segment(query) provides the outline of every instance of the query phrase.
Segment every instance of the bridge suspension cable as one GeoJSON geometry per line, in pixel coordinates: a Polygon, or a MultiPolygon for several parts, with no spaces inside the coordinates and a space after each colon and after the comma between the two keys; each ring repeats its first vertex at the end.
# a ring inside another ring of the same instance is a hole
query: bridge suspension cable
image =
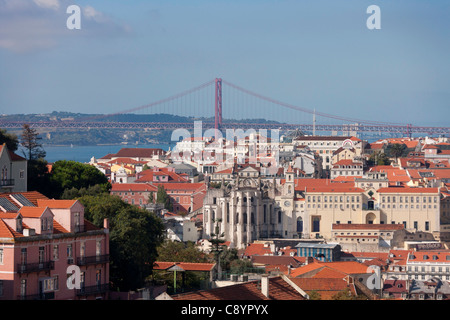
{"type": "Polygon", "coordinates": [[[258,98],[269,102],[275,104],[288,108],[298,111],[324,117],[342,121],[362,123],[368,124],[381,125],[402,125],[404,124],[397,123],[383,122],[367,120],[356,119],[348,118],[316,111],[296,106],[274,99],[259,94],[246,89],[224,80],[222,80],[223,84],[224,84],[242,92],[249,95],[254,96],[258,98]]]}

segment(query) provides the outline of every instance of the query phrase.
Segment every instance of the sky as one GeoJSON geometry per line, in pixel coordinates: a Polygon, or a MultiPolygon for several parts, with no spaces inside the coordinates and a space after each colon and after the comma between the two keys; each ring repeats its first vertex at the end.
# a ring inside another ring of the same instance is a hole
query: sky
{"type": "MultiPolygon", "coordinates": [[[[62,111],[85,113],[114,113],[148,104],[184,91],[216,78],[220,78],[256,93],[299,107],[344,117],[429,126],[449,126],[450,112],[450,1],[396,0],[283,0],[279,1],[259,0],[178,0],[0,0],[0,114],[39,113],[62,111]],[[81,7],[81,29],[68,30],[66,22],[72,15],[66,11],[71,4],[81,7]],[[370,30],[365,22],[372,16],[366,10],[371,4],[380,7],[380,29],[370,30]]],[[[278,114],[284,115],[284,109],[280,107],[278,114]]]]}

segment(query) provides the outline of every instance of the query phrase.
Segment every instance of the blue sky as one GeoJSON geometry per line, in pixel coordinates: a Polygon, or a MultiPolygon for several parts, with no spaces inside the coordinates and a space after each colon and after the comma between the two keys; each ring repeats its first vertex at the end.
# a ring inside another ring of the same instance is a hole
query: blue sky
{"type": "MultiPolygon", "coordinates": [[[[352,118],[448,127],[450,115],[449,57],[450,47],[450,1],[349,0],[285,1],[213,0],[175,1],[127,0],[0,0],[0,113],[46,113],[54,110],[87,113],[113,113],[147,104],[183,91],[218,77],[247,89],[296,106],[352,118]],[[71,3],[82,7],[81,30],[68,30],[66,9],[71,3]],[[367,7],[374,4],[381,8],[381,30],[370,30],[366,27],[367,7]]],[[[284,115],[281,107],[278,113],[284,115]]]]}

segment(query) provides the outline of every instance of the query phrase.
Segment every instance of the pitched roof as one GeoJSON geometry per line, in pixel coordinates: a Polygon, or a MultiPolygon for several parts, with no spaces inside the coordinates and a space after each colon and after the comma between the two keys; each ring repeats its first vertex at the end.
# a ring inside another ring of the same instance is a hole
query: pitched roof
{"type": "Polygon", "coordinates": [[[439,188],[429,188],[409,187],[390,187],[386,188],[381,188],[376,191],[379,193],[433,193],[431,194],[439,193],[439,188]]]}
{"type": "Polygon", "coordinates": [[[52,200],[46,199],[39,199],[38,198],[37,203],[39,207],[47,207],[57,209],[67,209],[72,207],[77,201],[78,200],[60,200],[50,199],[52,200]]]}
{"type": "Polygon", "coordinates": [[[321,300],[328,300],[333,299],[334,295],[347,289],[349,289],[352,295],[357,295],[354,285],[348,283],[345,279],[336,277],[330,278],[322,277],[324,278],[292,278],[291,280],[298,286],[309,294],[313,291],[318,292],[321,300]]]}
{"type": "Polygon", "coordinates": [[[349,229],[356,230],[369,230],[367,229],[374,230],[397,230],[404,229],[404,225],[402,224],[332,224],[332,229],[335,230],[345,230],[349,229]]]}
{"type": "Polygon", "coordinates": [[[143,158],[148,157],[152,157],[155,155],[163,155],[166,153],[163,149],[157,148],[123,148],[120,150],[114,155],[111,156],[114,157],[121,157],[119,158],[136,157],[143,158]]]}
{"type": "Polygon", "coordinates": [[[203,290],[171,296],[175,300],[305,300],[305,298],[292,286],[281,277],[275,277],[273,278],[269,278],[269,297],[266,297],[261,290],[260,280],[253,281],[207,290],[203,290]]]}
{"type": "Polygon", "coordinates": [[[268,246],[262,243],[251,243],[245,248],[244,252],[244,256],[250,257],[254,255],[261,255],[259,256],[268,255],[272,255],[273,253],[270,246],[268,246]]]}
{"type": "Polygon", "coordinates": [[[40,199],[48,199],[46,196],[36,191],[28,191],[26,192],[22,192],[4,193],[0,193],[0,197],[6,198],[10,200],[11,200],[11,195],[20,194],[24,196],[27,199],[33,204],[37,206],[37,200],[40,199]]]}
{"type": "Polygon", "coordinates": [[[213,263],[201,263],[179,262],[166,262],[156,261],[153,266],[154,271],[155,270],[166,270],[171,269],[171,268],[176,266],[184,270],[185,271],[210,271],[214,268],[215,264],[213,263]]]}
{"type": "Polygon", "coordinates": [[[19,237],[23,237],[23,235],[17,232],[10,227],[1,219],[0,220],[0,238],[6,238],[13,239],[19,237]]]}
{"type": "Polygon", "coordinates": [[[157,191],[157,187],[148,183],[115,183],[113,184],[112,185],[111,192],[153,192],[157,191]]]}
{"type": "Polygon", "coordinates": [[[25,206],[21,208],[20,209],[19,211],[24,218],[38,218],[42,216],[43,214],[47,209],[47,207],[27,207],[25,206]]]}
{"type": "Polygon", "coordinates": [[[355,274],[370,273],[366,265],[355,261],[349,261],[327,262],[320,262],[315,260],[307,265],[298,268],[291,273],[291,276],[295,278],[311,272],[316,273],[322,270],[324,267],[333,269],[333,270],[341,272],[347,275],[355,274]]]}

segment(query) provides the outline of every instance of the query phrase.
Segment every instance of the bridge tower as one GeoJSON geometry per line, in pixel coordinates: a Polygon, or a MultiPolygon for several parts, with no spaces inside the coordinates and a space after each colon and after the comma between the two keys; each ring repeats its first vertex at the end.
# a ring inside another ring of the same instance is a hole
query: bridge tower
{"type": "Polygon", "coordinates": [[[222,79],[220,78],[216,78],[215,81],[215,128],[216,132],[221,129],[222,125],[222,79]]]}

